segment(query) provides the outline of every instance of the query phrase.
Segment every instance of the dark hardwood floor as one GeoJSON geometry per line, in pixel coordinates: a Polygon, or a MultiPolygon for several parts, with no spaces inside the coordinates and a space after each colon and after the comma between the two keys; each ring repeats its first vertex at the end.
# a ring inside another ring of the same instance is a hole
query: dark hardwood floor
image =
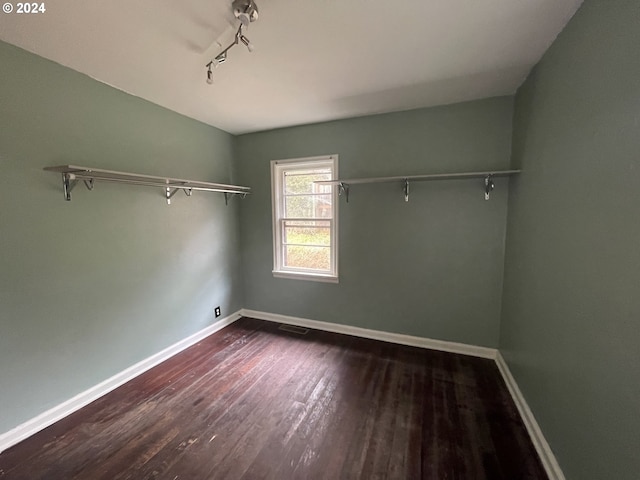
{"type": "Polygon", "coordinates": [[[306,336],[280,331],[277,324],[245,318],[213,335],[61,421],[0,454],[0,479],[136,479],[198,480],[213,479],[417,479],[512,480],[547,479],[514,404],[493,361],[311,330],[306,336]]]}

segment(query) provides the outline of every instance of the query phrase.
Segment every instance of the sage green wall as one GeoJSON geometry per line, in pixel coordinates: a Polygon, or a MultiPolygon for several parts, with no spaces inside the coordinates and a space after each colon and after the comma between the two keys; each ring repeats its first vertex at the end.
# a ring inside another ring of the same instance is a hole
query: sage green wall
{"type": "Polygon", "coordinates": [[[640,4],[635,0],[587,0],[518,92],[515,110],[514,160],[525,171],[510,190],[504,301],[500,348],[569,480],[609,479],[626,480],[640,478],[640,417],[638,409],[640,396],[640,175],[640,4]]]}
{"type": "Polygon", "coordinates": [[[512,110],[512,97],[503,97],[454,105],[351,119],[238,136],[237,151],[239,179],[253,188],[252,199],[241,203],[241,228],[245,302],[247,308],[355,326],[492,347],[497,346],[500,314],[508,179],[499,179],[491,202],[483,199],[484,180],[412,183],[409,203],[404,202],[401,184],[353,185],[349,204],[341,200],[339,215],[339,258],[340,284],[333,284],[276,278],[272,277],[272,246],[270,160],[339,153],[340,177],[361,177],[502,169],[509,168],[512,110]]]}
{"type": "Polygon", "coordinates": [[[214,322],[213,307],[221,304],[224,316],[241,307],[238,246],[237,202],[226,209],[222,195],[196,192],[190,199],[179,193],[168,207],[160,189],[99,183],[91,193],[79,184],[70,203],[63,200],[59,175],[42,171],[43,166],[69,163],[119,170],[225,182],[232,181],[233,136],[116,90],[80,74],[9,45],[0,42],[0,278],[0,434],[214,322]]]}

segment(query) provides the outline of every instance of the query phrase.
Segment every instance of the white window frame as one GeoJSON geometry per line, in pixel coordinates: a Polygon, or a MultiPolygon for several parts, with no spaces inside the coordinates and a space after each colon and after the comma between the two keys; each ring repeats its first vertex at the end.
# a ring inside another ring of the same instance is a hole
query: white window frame
{"type": "Polygon", "coordinates": [[[273,277],[338,283],[338,190],[337,186],[332,186],[330,195],[332,199],[332,218],[317,218],[323,221],[329,220],[330,228],[330,271],[319,271],[311,269],[284,266],[283,224],[285,219],[284,198],[284,172],[294,169],[306,169],[316,166],[330,166],[332,170],[332,178],[338,178],[338,155],[328,155],[323,156],[271,161],[272,199],[273,258],[273,277]]]}

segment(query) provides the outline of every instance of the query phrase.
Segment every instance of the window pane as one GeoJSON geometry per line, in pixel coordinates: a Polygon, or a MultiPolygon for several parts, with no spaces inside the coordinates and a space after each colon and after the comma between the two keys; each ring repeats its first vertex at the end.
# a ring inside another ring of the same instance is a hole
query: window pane
{"type": "Polygon", "coordinates": [[[294,218],[331,218],[332,213],[331,204],[331,195],[303,195],[299,196],[285,196],[285,217],[294,218]]]}
{"type": "Polygon", "coordinates": [[[271,162],[273,204],[274,262],[274,276],[285,276],[296,273],[302,279],[325,281],[337,281],[337,203],[334,198],[338,189],[333,185],[318,184],[313,182],[333,180],[337,175],[337,157],[314,157],[307,159],[279,161],[275,160],[271,162]]]}
{"type": "Polygon", "coordinates": [[[292,221],[284,221],[284,244],[320,245],[330,246],[330,222],[326,221],[312,221],[308,222],[292,221]]]}
{"type": "Polygon", "coordinates": [[[319,270],[330,271],[330,247],[287,246],[286,246],[284,248],[284,266],[319,270]]]}
{"type": "Polygon", "coordinates": [[[284,172],[284,188],[285,194],[316,193],[323,193],[327,191],[325,185],[314,184],[313,181],[331,180],[331,174],[329,170],[325,169],[318,169],[314,170],[296,170],[284,172]]]}

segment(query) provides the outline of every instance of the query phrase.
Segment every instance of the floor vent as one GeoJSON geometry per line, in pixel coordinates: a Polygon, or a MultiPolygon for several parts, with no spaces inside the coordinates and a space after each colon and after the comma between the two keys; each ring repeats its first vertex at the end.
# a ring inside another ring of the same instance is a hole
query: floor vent
{"type": "Polygon", "coordinates": [[[309,331],[309,329],[301,327],[291,325],[283,324],[282,324],[278,327],[280,331],[281,330],[285,331],[302,335],[306,335],[309,331]]]}

